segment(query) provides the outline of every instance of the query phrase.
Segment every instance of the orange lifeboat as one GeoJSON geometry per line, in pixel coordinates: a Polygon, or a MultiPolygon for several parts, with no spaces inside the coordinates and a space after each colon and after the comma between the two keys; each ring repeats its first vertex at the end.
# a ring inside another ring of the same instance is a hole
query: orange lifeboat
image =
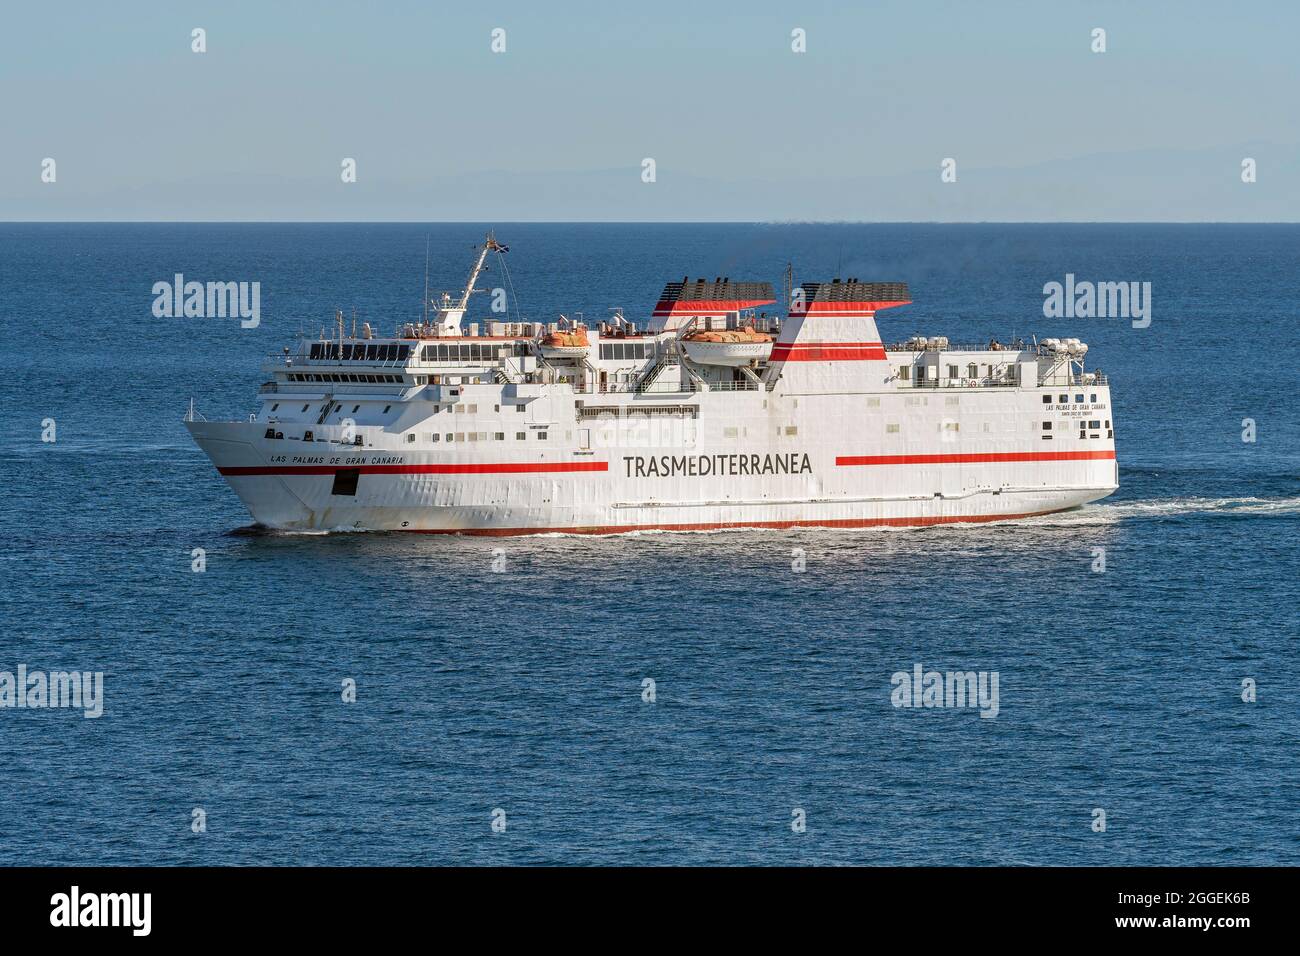
{"type": "Polygon", "coordinates": [[[772,351],[773,340],[771,335],[757,331],[750,326],[734,330],[700,331],[689,333],[683,338],[682,343],[688,357],[697,364],[739,367],[767,360],[772,351]]]}
{"type": "Polygon", "coordinates": [[[552,358],[574,358],[585,357],[589,352],[590,346],[586,331],[583,327],[569,332],[558,331],[547,334],[541,341],[540,345],[543,355],[552,358]]]}

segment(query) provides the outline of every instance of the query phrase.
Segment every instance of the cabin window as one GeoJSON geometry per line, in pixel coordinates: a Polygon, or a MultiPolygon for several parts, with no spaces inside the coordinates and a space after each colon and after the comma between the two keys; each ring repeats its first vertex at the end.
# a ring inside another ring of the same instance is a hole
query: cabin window
{"type": "Polygon", "coordinates": [[[516,440],[522,441],[526,439],[526,432],[516,432],[516,440]]]}
{"type": "Polygon", "coordinates": [[[1042,424],[1042,429],[1045,431],[1050,431],[1052,428],[1052,422],[1048,421],[1044,421],[1042,424]]]}
{"type": "Polygon", "coordinates": [[[408,443],[413,443],[416,439],[416,433],[408,433],[406,439],[408,443]]]}
{"type": "Polygon", "coordinates": [[[345,496],[356,496],[360,473],[359,469],[352,469],[341,469],[335,473],[331,494],[345,496]]]}
{"type": "Polygon", "coordinates": [[[434,443],[439,442],[440,438],[440,433],[431,433],[428,437],[429,442],[434,443]]]}
{"type": "Polygon", "coordinates": [[[280,403],[275,403],[270,411],[274,412],[278,410],[279,404],[280,403]]]}
{"type": "Polygon", "coordinates": [[[516,412],[521,413],[525,411],[525,404],[515,404],[516,412]]]}
{"type": "Polygon", "coordinates": [[[978,378],[978,364],[972,363],[967,366],[968,377],[973,378],[978,378]]]}
{"type": "Polygon", "coordinates": [[[308,403],[303,405],[302,409],[302,413],[306,413],[309,407],[308,403]]]}
{"type": "Polygon", "coordinates": [[[447,433],[445,436],[445,440],[448,442],[454,442],[454,435],[451,433],[447,433]]]}
{"type": "Polygon", "coordinates": [[[886,433],[898,433],[900,429],[899,424],[893,423],[886,425],[886,433]]]}
{"type": "Polygon", "coordinates": [[[786,436],[792,436],[797,435],[798,431],[797,426],[785,426],[784,432],[786,436]]]}
{"type": "Polygon", "coordinates": [[[314,442],[314,434],[312,430],[305,431],[302,441],[307,442],[314,442]]]}
{"type": "Polygon", "coordinates": [[[535,434],[538,440],[547,440],[548,436],[547,432],[543,431],[539,431],[535,434]]]}
{"type": "Polygon", "coordinates": [[[904,365],[899,367],[899,379],[902,381],[910,381],[910,366],[904,365]]]}
{"type": "Polygon", "coordinates": [[[467,410],[469,414],[477,414],[477,404],[471,404],[467,406],[467,410]]]}
{"type": "Polygon", "coordinates": [[[1102,423],[1098,420],[1089,421],[1088,426],[1089,429],[1100,429],[1102,423]]]}
{"type": "Polygon", "coordinates": [[[386,405],[384,408],[383,413],[386,414],[390,411],[391,407],[391,405],[386,405]]]}
{"type": "Polygon", "coordinates": [[[1042,397],[1043,404],[1051,404],[1052,400],[1052,396],[1049,394],[1044,394],[1042,397]]]}
{"type": "Polygon", "coordinates": [[[494,433],[494,440],[499,441],[505,440],[505,433],[494,433]]]}
{"type": "Polygon", "coordinates": [[[1059,396],[1059,404],[1067,404],[1069,401],[1069,396],[1064,394],[1059,396]]]}
{"type": "Polygon", "coordinates": [[[1090,403],[1091,403],[1095,404],[1097,401],[1097,397],[1095,393],[1094,393],[1090,395],[1090,403]]]}
{"type": "Polygon", "coordinates": [[[1083,403],[1085,396],[1082,394],[1075,394],[1075,403],[1083,403]]]}
{"type": "Polygon", "coordinates": [[[359,408],[359,404],[355,404],[352,410],[352,414],[356,414],[358,412],[359,408]]]}

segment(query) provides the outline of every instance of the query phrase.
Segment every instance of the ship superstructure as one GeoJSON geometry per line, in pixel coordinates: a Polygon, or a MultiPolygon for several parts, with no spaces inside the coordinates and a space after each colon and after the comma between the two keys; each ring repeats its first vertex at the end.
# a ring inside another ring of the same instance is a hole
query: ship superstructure
{"type": "Polygon", "coordinates": [[[391,530],[493,534],[909,525],[998,520],[1069,509],[1111,494],[1118,484],[1109,386],[1104,374],[1085,370],[1086,346],[1074,339],[958,346],[937,335],[886,345],[876,327],[876,313],[911,302],[905,284],[850,280],[806,283],[794,290],[784,317],[763,311],[776,303],[770,283],[699,279],[668,283],[644,328],[618,314],[606,323],[464,322],[488,254],[506,250],[489,235],[460,296],[443,295],[430,314],[383,337],[366,325],[349,333],[340,314],[332,328],[267,361],[257,409],[246,420],[216,422],[191,412],[185,424],[260,525],[305,530],[391,530]]]}

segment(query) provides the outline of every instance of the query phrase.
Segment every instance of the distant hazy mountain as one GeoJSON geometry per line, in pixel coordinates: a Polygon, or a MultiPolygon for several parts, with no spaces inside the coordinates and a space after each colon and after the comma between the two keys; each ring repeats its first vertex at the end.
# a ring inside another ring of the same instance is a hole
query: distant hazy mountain
{"type": "Polygon", "coordinates": [[[1300,146],[1254,143],[1227,148],[1098,153],[1022,167],[975,168],[958,163],[956,183],[941,183],[938,156],[933,168],[901,175],[767,181],[736,177],[683,175],[661,164],[654,183],[642,183],[640,166],[559,173],[504,169],[415,181],[388,179],[363,167],[357,184],[341,184],[336,169],[322,166],[316,178],[233,176],[221,180],[143,181],[133,190],[103,190],[93,181],[78,181],[79,170],[61,167],[57,184],[41,184],[34,168],[19,176],[9,156],[0,183],[0,216],[7,220],[122,220],[691,221],[853,220],[867,221],[1300,221],[1300,146]],[[1242,183],[1242,159],[1256,160],[1257,182],[1242,183]]]}

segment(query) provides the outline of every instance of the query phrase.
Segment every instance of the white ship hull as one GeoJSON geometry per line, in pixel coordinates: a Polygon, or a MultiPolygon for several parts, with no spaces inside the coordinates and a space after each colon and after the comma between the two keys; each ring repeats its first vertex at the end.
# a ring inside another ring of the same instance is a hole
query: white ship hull
{"type": "MultiPolygon", "coordinates": [[[[991,417],[976,406],[998,396],[962,394],[977,440],[927,443],[886,440],[886,417],[906,419],[901,406],[894,416],[879,412],[855,434],[837,427],[785,424],[784,416],[759,413],[740,420],[734,441],[701,441],[707,418],[655,423],[673,442],[646,446],[648,425],[623,419],[565,428],[545,425],[559,441],[541,453],[529,442],[466,442],[461,449],[413,450],[289,439],[266,439],[262,422],[186,424],[259,524],[287,530],[377,530],[490,534],[607,533],[662,529],[914,526],[1009,519],[1068,509],[1105,497],[1118,486],[1113,442],[1058,433],[1050,444],[1040,438],[1036,395],[1021,397],[1013,391],[1000,397],[1004,411],[991,417]],[[337,473],[357,470],[355,494],[334,494],[337,473]],[[1023,405],[1033,417],[1015,415],[1014,406],[1023,405]],[[580,430],[589,447],[578,448],[580,430]],[[984,433],[985,422],[1000,427],[984,433]]],[[[792,404],[757,394],[716,396],[712,401],[730,404],[792,404]]],[[[1104,402],[1087,414],[1109,416],[1104,402]]],[[[923,396],[942,403],[943,394],[923,396]]],[[[316,428],[318,440],[330,430],[316,428]]]]}

